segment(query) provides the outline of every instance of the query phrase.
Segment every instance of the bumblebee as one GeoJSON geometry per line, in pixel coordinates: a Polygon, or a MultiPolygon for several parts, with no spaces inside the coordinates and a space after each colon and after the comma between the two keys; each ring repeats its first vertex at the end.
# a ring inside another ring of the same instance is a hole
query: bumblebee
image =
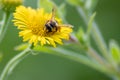
{"type": "Polygon", "coordinates": [[[52,11],[52,15],[51,19],[47,21],[45,25],[45,29],[47,32],[47,33],[60,31],[60,28],[63,27],[73,27],[70,25],[59,25],[57,21],[55,19],[55,8],[53,8],[52,11]]]}

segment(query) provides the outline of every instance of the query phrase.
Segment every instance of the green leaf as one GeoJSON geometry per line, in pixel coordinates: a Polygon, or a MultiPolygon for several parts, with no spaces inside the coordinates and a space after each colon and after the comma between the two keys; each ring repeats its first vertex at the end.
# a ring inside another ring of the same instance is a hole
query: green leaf
{"type": "Polygon", "coordinates": [[[88,21],[88,26],[87,33],[89,37],[90,32],[91,32],[94,19],[96,15],[96,12],[94,12],[90,18],[89,23],[88,21]]]}
{"type": "Polygon", "coordinates": [[[85,6],[85,10],[86,9],[91,12],[92,12],[97,4],[98,0],[86,0],[85,4],[84,8],[85,6]]]}
{"type": "Polygon", "coordinates": [[[28,43],[23,43],[25,44],[21,44],[15,47],[14,49],[17,51],[21,51],[27,48],[29,45],[28,43]]]}
{"type": "Polygon", "coordinates": [[[83,6],[85,1],[83,0],[66,0],[70,5],[77,6],[83,6]]]}
{"type": "Polygon", "coordinates": [[[40,7],[45,9],[47,12],[51,12],[53,7],[56,7],[56,4],[51,0],[40,0],[40,7]]]}
{"type": "Polygon", "coordinates": [[[80,42],[84,42],[83,41],[82,37],[86,34],[85,33],[82,27],[80,27],[77,32],[76,35],[76,36],[80,42]]]}
{"type": "Polygon", "coordinates": [[[115,61],[118,63],[120,63],[120,48],[117,42],[113,40],[111,40],[110,43],[110,50],[112,57],[114,60],[115,61]]]}
{"type": "Polygon", "coordinates": [[[3,55],[0,51],[0,62],[1,62],[3,58],[3,55]]]}
{"type": "Polygon", "coordinates": [[[47,12],[52,12],[52,8],[55,8],[56,10],[56,16],[60,17],[61,19],[62,17],[63,22],[66,22],[65,17],[66,13],[65,6],[67,4],[63,3],[59,6],[58,6],[53,2],[55,1],[49,0],[40,0],[40,7],[44,8],[47,12]],[[47,5],[46,6],[46,4],[47,4],[47,5]]]}
{"type": "Polygon", "coordinates": [[[33,50],[38,51],[44,52],[42,51],[49,53],[52,51],[49,49],[49,46],[48,48],[43,46],[37,45],[33,48],[33,50]]]}
{"type": "Polygon", "coordinates": [[[89,40],[88,34],[87,36],[82,28],[81,28],[77,31],[76,36],[77,37],[79,41],[82,45],[84,49],[87,49],[88,46],[90,41],[89,40]]]}
{"type": "Polygon", "coordinates": [[[34,55],[38,55],[39,53],[39,52],[31,50],[31,54],[34,55]]]}
{"type": "Polygon", "coordinates": [[[102,65],[98,64],[87,57],[78,53],[74,52],[75,51],[65,49],[60,47],[54,48],[50,47],[46,47],[36,46],[36,48],[35,46],[33,50],[40,52],[44,52],[45,53],[59,56],[70,59],[74,61],[79,62],[86,65],[91,67],[97,70],[102,71],[107,71],[105,67],[102,65]]]}
{"type": "Polygon", "coordinates": [[[65,22],[67,22],[65,18],[66,14],[66,5],[67,4],[63,3],[58,7],[57,11],[58,17],[62,18],[63,22],[67,23],[65,22]]]}

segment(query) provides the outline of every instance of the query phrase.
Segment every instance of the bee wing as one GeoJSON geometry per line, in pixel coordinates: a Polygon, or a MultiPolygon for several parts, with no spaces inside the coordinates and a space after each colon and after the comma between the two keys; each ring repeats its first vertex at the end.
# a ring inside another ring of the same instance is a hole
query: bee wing
{"type": "Polygon", "coordinates": [[[73,28],[73,26],[68,24],[64,24],[62,25],[58,25],[58,27],[66,27],[73,28]]]}
{"type": "Polygon", "coordinates": [[[51,20],[54,20],[55,18],[55,14],[56,10],[54,6],[52,9],[52,15],[51,20]]]}

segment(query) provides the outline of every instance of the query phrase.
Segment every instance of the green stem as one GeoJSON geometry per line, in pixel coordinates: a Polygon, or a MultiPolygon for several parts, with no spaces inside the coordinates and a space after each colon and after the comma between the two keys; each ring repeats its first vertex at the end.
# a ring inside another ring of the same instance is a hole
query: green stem
{"type": "MultiPolygon", "coordinates": [[[[103,55],[104,57],[108,62],[108,64],[106,64],[107,68],[112,72],[110,75],[118,75],[120,76],[120,74],[116,68],[114,63],[111,59],[111,55],[110,57],[109,52],[106,44],[98,28],[98,26],[95,22],[95,20],[92,25],[93,29],[92,27],[92,35],[100,51],[103,55]]],[[[89,18],[87,15],[89,15],[85,10],[85,9],[81,7],[77,7],[77,9],[79,13],[82,17],[87,27],[89,18]]],[[[118,77],[118,80],[119,80],[119,77],[117,76],[116,80],[118,77]]]]}
{"type": "Polygon", "coordinates": [[[9,12],[5,12],[3,17],[3,21],[0,28],[0,43],[1,43],[5,35],[6,31],[7,30],[10,17],[10,13],[9,12]]]}
{"type": "Polygon", "coordinates": [[[2,74],[1,72],[0,80],[5,80],[8,75],[15,67],[23,58],[29,54],[28,52],[32,49],[29,48],[31,48],[31,44],[28,48],[18,54],[9,61],[3,70],[2,74]]]}
{"type": "MultiPolygon", "coordinates": [[[[110,61],[110,55],[109,57],[107,46],[100,32],[96,23],[94,21],[93,24],[92,35],[99,49],[105,58],[109,61],[110,61]]],[[[77,9],[79,13],[82,17],[86,25],[88,25],[89,16],[88,18],[87,14],[88,15],[84,10],[83,8],[79,7],[77,7],[77,9]]]]}
{"type": "Polygon", "coordinates": [[[108,67],[108,66],[107,62],[103,59],[103,57],[98,54],[92,47],[88,47],[88,48],[87,52],[90,57],[96,61],[94,62],[98,62],[100,64],[106,66],[104,67],[108,67]]]}
{"type": "Polygon", "coordinates": [[[37,8],[40,8],[40,0],[37,0],[37,8]]]}
{"type": "Polygon", "coordinates": [[[50,54],[61,56],[72,60],[75,61],[79,62],[86,65],[99,71],[104,73],[111,74],[112,72],[110,69],[109,71],[107,67],[106,69],[106,67],[91,60],[87,57],[79,54],[80,53],[77,53],[67,50],[60,48],[52,48],[44,47],[40,47],[38,48],[34,48],[35,51],[38,51],[50,54]]]}

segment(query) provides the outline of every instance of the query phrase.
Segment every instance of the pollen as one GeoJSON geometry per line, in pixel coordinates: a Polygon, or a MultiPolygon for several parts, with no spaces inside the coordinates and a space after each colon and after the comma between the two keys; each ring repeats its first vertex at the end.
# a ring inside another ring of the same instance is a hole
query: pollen
{"type": "MultiPolygon", "coordinates": [[[[69,39],[69,36],[72,31],[72,28],[68,27],[60,27],[60,31],[51,32],[47,32],[47,30],[45,28],[45,24],[51,19],[52,15],[52,13],[50,13],[44,12],[46,11],[42,8],[38,9],[33,9],[30,7],[18,6],[20,7],[17,7],[14,14],[13,13],[14,18],[13,20],[15,27],[16,25],[19,30],[20,30],[19,35],[19,36],[23,37],[23,41],[27,41],[32,44],[34,44],[35,47],[35,45],[39,45],[39,44],[43,46],[43,45],[48,44],[54,46],[55,48],[57,43],[59,44],[63,44],[62,40],[64,39],[67,40],[69,39]]],[[[61,20],[62,19],[58,18],[55,17],[56,22],[57,20],[58,25],[62,25],[61,20]]]]}

